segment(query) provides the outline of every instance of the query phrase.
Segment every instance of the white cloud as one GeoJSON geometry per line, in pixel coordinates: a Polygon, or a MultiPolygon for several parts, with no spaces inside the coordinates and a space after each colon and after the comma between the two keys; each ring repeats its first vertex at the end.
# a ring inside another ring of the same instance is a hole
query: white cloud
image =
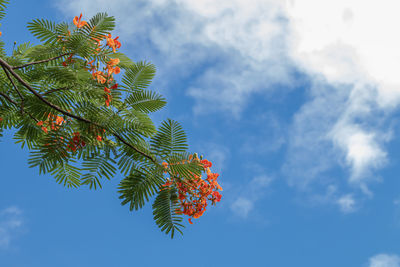
{"type": "MultiPolygon", "coordinates": [[[[298,114],[295,128],[303,127],[298,136],[304,147],[312,146],[312,154],[316,156],[322,149],[322,142],[333,159],[325,161],[326,156],[321,152],[322,159],[317,160],[312,177],[316,177],[329,170],[337,164],[344,162],[350,169],[349,183],[359,184],[363,191],[369,193],[366,182],[374,176],[373,171],[382,167],[388,161],[384,146],[391,138],[391,130],[384,124],[390,115],[390,111],[397,107],[400,102],[400,77],[398,73],[400,66],[400,39],[395,33],[400,20],[395,12],[400,6],[398,2],[387,0],[381,2],[350,0],[342,0],[329,2],[314,0],[294,0],[287,2],[286,8],[289,21],[288,53],[300,68],[310,75],[313,84],[321,85],[321,81],[329,85],[329,93],[325,87],[316,89],[323,92],[316,93],[314,87],[311,92],[312,100],[304,105],[298,114]],[[310,134],[317,139],[312,143],[306,136],[311,126],[317,131],[310,134]],[[315,104],[317,102],[326,102],[327,106],[315,104]],[[317,122],[314,126],[306,125],[311,122],[317,122]],[[332,143],[335,147],[330,147],[326,142],[332,143]],[[305,114],[305,110],[311,111],[305,114]]],[[[301,146],[292,142],[290,146],[292,151],[301,146]]],[[[289,159],[296,157],[290,154],[289,159]]]]}
{"type": "Polygon", "coordinates": [[[221,110],[229,112],[238,118],[251,93],[266,90],[272,90],[274,85],[283,84],[290,86],[293,79],[292,69],[286,56],[285,46],[286,21],[282,13],[282,2],[272,0],[254,0],[250,1],[232,0],[213,1],[169,0],[130,1],[126,0],[111,1],[103,0],[60,0],[58,5],[61,11],[70,17],[81,12],[88,17],[100,11],[106,11],[110,14],[116,16],[118,25],[117,31],[121,36],[122,44],[134,45],[134,57],[147,57],[157,65],[160,72],[158,77],[167,81],[165,86],[176,87],[174,81],[191,77],[186,94],[194,98],[196,103],[193,110],[198,114],[221,110]],[[175,70],[172,76],[170,69],[175,70]]]}
{"type": "Polygon", "coordinates": [[[391,112],[400,104],[400,36],[395,34],[400,23],[400,18],[396,13],[400,4],[393,0],[372,1],[350,0],[327,1],[313,0],[255,0],[247,1],[237,0],[205,1],[185,0],[114,1],[102,0],[58,0],[58,6],[69,18],[81,12],[88,17],[100,11],[106,11],[117,17],[117,30],[125,47],[132,48],[130,54],[135,59],[145,59],[154,61],[160,71],[158,80],[162,87],[174,88],[177,83],[184,80],[188,88],[182,93],[194,98],[195,102],[193,109],[196,115],[221,110],[238,118],[253,93],[272,89],[278,84],[295,88],[293,70],[300,70],[310,77],[309,101],[298,111],[289,130],[287,161],[282,168],[289,178],[289,183],[303,188],[339,165],[349,171],[349,183],[360,187],[362,191],[370,195],[367,183],[372,180],[376,180],[374,172],[389,162],[385,146],[391,139],[391,130],[386,124],[391,112]]]}
{"type": "Polygon", "coordinates": [[[270,177],[265,175],[260,175],[253,177],[250,181],[246,186],[242,186],[240,191],[235,195],[235,199],[230,206],[231,209],[234,214],[242,218],[247,218],[249,214],[254,208],[256,202],[262,198],[265,194],[267,189],[270,185],[273,180],[274,179],[270,177]]]}
{"type": "Polygon", "coordinates": [[[246,218],[251,210],[253,209],[253,201],[243,197],[240,197],[234,201],[231,206],[231,210],[237,215],[243,218],[246,218]]]}
{"type": "Polygon", "coordinates": [[[14,236],[22,226],[23,224],[22,216],[22,212],[19,208],[15,206],[12,206],[7,208],[0,211],[0,248],[5,249],[9,247],[11,241],[14,237],[14,236]]]}
{"type": "Polygon", "coordinates": [[[350,213],[355,211],[356,207],[355,208],[356,202],[354,198],[351,194],[341,196],[337,201],[338,206],[339,204],[340,210],[344,213],[350,213]]]}
{"type": "Polygon", "coordinates": [[[369,259],[369,267],[400,267],[400,257],[396,255],[392,254],[379,254],[374,256],[369,259]]]}

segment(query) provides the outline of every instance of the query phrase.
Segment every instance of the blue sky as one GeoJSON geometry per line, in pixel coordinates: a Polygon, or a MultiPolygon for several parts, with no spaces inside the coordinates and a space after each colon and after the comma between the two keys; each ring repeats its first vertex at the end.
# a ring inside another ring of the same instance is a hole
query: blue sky
{"type": "Polygon", "coordinates": [[[50,175],[38,176],[38,170],[27,167],[28,152],[13,144],[11,132],[6,133],[0,144],[0,266],[20,267],[153,266],[215,266],[400,267],[400,183],[398,176],[400,169],[399,137],[400,75],[400,39],[396,34],[400,20],[395,12],[399,8],[397,1],[381,0],[379,4],[362,1],[300,1],[254,0],[250,1],[130,0],[107,1],[103,0],[40,0],[36,1],[11,1],[1,27],[8,52],[12,49],[13,42],[36,42],[26,29],[26,23],[36,18],[45,18],[57,21],[71,20],[82,12],[85,19],[104,10],[117,18],[116,34],[120,36],[121,50],[133,59],[150,61],[157,66],[157,75],[151,88],[163,94],[168,100],[168,107],[152,116],[157,123],[169,117],[179,121],[189,135],[190,151],[201,153],[212,162],[224,189],[222,201],[192,225],[187,224],[184,234],[172,240],[161,232],[153,222],[150,203],[141,211],[132,213],[120,204],[116,190],[121,175],[104,184],[102,190],[92,191],[86,188],[68,189],[59,186],[50,175]]]}

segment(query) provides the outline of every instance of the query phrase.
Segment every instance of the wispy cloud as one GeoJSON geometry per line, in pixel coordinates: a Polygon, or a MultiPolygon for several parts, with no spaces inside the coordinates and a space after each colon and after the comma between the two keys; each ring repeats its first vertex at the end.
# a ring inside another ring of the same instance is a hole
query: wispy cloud
{"type": "Polygon", "coordinates": [[[268,188],[273,180],[272,178],[266,175],[259,175],[252,178],[249,183],[244,186],[241,186],[241,189],[239,193],[235,194],[235,198],[232,202],[230,206],[232,212],[236,215],[244,219],[247,218],[250,213],[254,208],[256,202],[262,198],[266,193],[267,188],[268,188]]]}
{"type": "MultiPolygon", "coordinates": [[[[284,140],[277,140],[278,150],[284,141],[287,146],[287,157],[282,169],[290,184],[303,189],[312,183],[325,179],[325,175],[336,168],[343,169],[351,188],[357,187],[370,197],[369,182],[376,180],[376,171],[385,166],[389,159],[385,146],[394,137],[390,125],[392,112],[400,104],[400,49],[400,38],[394,34],[400,21],[394,1],[367,2],[342,0],[326,2],[317,0],[302,1],[254,0],[249,1],[231,0],[212,1],[176,0],[159,0],[139,1],[119,0],[111,2],[107,0],[58,0],[58,4],[62,12],[70,18],[82,12],[88,17],[100,11],[106,11],[117,18],[118,31],[134,59],[151,59],[159,68],[158,83],[163,87],[172,89],[177,84],[185,83],[185,92],[180,92],[194,99],[193,113],[198,114],[220,111],[239,119],[252,94],[273,90],[280,84],[279,91],[297,87],[294,73],[300,73],[310,79],[310,88],[306,88],[309,98],[293,117],[291,126],[282,128],[287,132],[284,140]]],[[[250,148],[244,143],[243,149],[250,148]]]]}
{"type": "Polygon", "coordinates": [[[337,203],[339,206],[341,211],[345,213],[350,213],[355,211],[356,209],[356,202],[354,198],[351,194],[341,196],[338,200],[337,198],[337,203]]]}
{"type": "Polygon", "coordinates": [[[174,82],[191,77],[186,94],[195,100],[193,111],[197,113],[205,113],[221,110],[226,111],[238,118],[246,104],[251,93],[266,90],[272,90],[278,84],[292,86],[293,70],[286,55],[285,44],[286,20],[282,13],[282,4],[278,1],[252,0],[251,4],[241,0],[217,1],[166,0],[134,1],[120,0],[111,2],[106,0],[59,0],[60,10],[70,16],[82,12],[88,16],[100,11],[106,11],[115,16],[118,22],[118,32],[122,35],[124,44],[135,45],[135,57],[150,57],[151,61],[155,62],[161,71],[159,77],[166,80],[167,86],[173,87],[174,82]],[[174,76],[163,71],[174,69],[174,76]]]}
{"type": "Polygon", "coordinates": [[[244,197],[239,197],[233,202],[231,206],[231,210],[237,215],[243,218],[247,218],[247,217],[249,213],[253,208],[253,201],[250,200],[244,197]]]}
{"type": "Polygon", "coordinates": [[[11,241],[18,232],[23,225],[22,212],[19,208],[15,206],[11,206],[0,211],[0,247],[1,249],[5,249],[9,247],[11,241]]]}
{"type": "Polygon", "coordinates": [[[400,258],[398,255],[392,254],[379,254],[374,256],[369,259],[369,267],[400,267],[400,258]]]}
{"type": "Polygon", "coordinates": [[[365,4],[359,1],[347,1],[341,0],[327,3],[315,0],[307,1],[288,1],[287,14],[290,21],[289,53],[298,66],[316,80],[322,80],[332,88],[328,94],[319,94],[310,102],[305,104],[304,110],[313,105],[314,111],[308,114],[303,113],[304,121],[316,121],[319,125],[321,116],[326,117],[325,126],[316,135],[332,143],[335,146],[331,149],[350,169],[349,183],[358,183],[365,187],[366,179],[371,179],[373,171],[382,167],[387,161],[387,155],[383,145],[391,140],[390,128],[385,127],[385,120],[389,117],[387,112],[398,106],[400,99],[400,79],[398,74],[400,53],[396,48],[400,43],[400,39],[392,34],[400,21],[393,11],[394,2],[372,3],[365,4]],[[334,101],[336,105],[315,107],[315,99],[322,101],[334,101]],[[338,102],[335,101],[338,97],[342,99],[338,102]],[[369,41],[374,36],[374,42],[369,41]],[[376,20],[369,20],[373,16],[376,20]],[[376,12],[379,7],[380,13],[376,12]]]}

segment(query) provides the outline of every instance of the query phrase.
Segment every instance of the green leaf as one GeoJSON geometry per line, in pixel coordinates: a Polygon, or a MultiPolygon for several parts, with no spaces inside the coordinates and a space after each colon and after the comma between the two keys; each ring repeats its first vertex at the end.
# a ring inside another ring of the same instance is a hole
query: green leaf
{"type": "Polygon", "coordinates": [[[56,182],[63,185],[69,187],[67,188],[72,187],[76,188],[80,186],[80,178],[81,174],[80,173],[80,169],[65,162],[62,162],[62,163],[54,167],[54,168],[51,173],[56,179],[56,182]]]}
{"type": "Polygon", "coordinates": [[[152,80],[155,75],[156,69],[154,65],[150,63],[144,62],[138,62],[133,65],[127,68],[123,77],[122,80],[125,85],[124,88],[131,92],[131,91],[142,90],[148,87],[150,84],[152,80]]]}
{"type": "Polygon", "coordinates": [[[171,172],[175,174],[175,175],[179,175],[180,178],[185,177],[189,179],[192,179],[194,174],[195,175],[200,176],[203,170],[203,164],[202,166],[199,162],[193,161],[188,161],[189,157],[189,153],[175,153],[170,156],[167,160],[167,162],[171,170],[171,172]]]}
{"type": "Polygon", "coordinates": [[[90,190],[92,187],[97,190],[97,187],[102,188],[100,181],[103,177],[109,180],[116,174],[115,161],[112,159],[103,155],[96,155],[94,154],[89,157],[85,157],[82,166],[82,171],[89,172],[82,176],[82,185],[89,185],[90,190]]]}
{"type": "Polygon", "coordinates": [[[179,123],[170,119],[163,122],[159,128],[156,135],[150,140],[152,150],[159,154],[164,158],[168,157],[174,153],[181,152],[185,152],[188,148],[186,135],[179,123]]]}
{"type": "Polygon", "coordinates": [[[46,43],[44,44],[51,43],[55,43],[57,40],[58,36],[56,32],[56,24],[53,22],[43,19],[37,19],[30,22],[29,22],[27,27],[34,36],[40,40],[41,41],[46,43]]]}
{"type": "Polygon", "coordinates": [[[111,16],[108,16],[107,13],[97,13],[96,15],[91,18],[88,22],[88,27],[84,27],[83,30],[87,33],[88,33],[90,37],[101,39],[103,38],[105,34],[110,32],[114,29],[115,25],[115,18],[111,16]]]}
{"type": "Polygon", "coordinates": [[[181,215],[176,214],[175,210],[179,208],[179,204],[176,189],[171,187],[167,187],[160,191],[153,204],[153,212],[154,220],[161,230],[167,234],[170,233],[172,239],[174,236],[175,230],[183,234],[180,228],[184,228],[184,225],[181,224],[182,220],[183,220],[181,215]]]}
{"type": "Polygon", "coordinates": [[[131,212],[133,209],[137,210],[143,207],[144,205],[155,192],[157,192],[163,181],[163,177],[159,170],[152,169],[146,168],[138,168],[136,167],[129,176],[122,180],[118,188],[120,196],[119,198],[124,200],[120,204],[124,205],[129,203],[131,212]]]}
{"type": "Polygon", "coordinates": [[[166,105],[166,100],[160,95],[152,91],[142,90],[144,91],[136,91],[134,92],[126,99],[126,103],[132,108],[139,111],[146,112],[144,113],[154,112],[162,108],[166,105]]]}

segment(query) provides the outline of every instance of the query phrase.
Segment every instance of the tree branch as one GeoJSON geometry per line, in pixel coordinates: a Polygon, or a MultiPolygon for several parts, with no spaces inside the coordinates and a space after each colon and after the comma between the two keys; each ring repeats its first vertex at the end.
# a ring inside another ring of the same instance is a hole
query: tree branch
{"type": "Polygon", "coordinates": [[[26,67],[32,65],[44,63],[63,57],[67,55],[69,55],[69,53],[67,53],[54,57],[47,59],[42,60],[28,63],[23,65],[17,66],[11,66],[12,69],[18,69],[26,67]]]}
{"type": "MultiPolygon", "coordinates": [[[[47,105],[63,114],[64,115],[82,122],[88,123],[94,125],[103,129],[105,129],[105,127],[96,123],[92,121],[81,117],[64,110],[58,106],[50,102],[46,99],[33,88],[14,71],[12,66],[11,66],[5,61],[1,58],[0,59],[0,65],[4,68],[8,70],[19,82],[31,92],[40,100],[47,105]]],[[[110,131],[114,136],[124,144],[131,148],[143,156],[149,159],[154,163],[157,163],[155,159],[150,155],[149,155],[130,144],[126,141],[119,135],[118,134],[111,131],[110,131]]]]}
{"type": "MultiPolygon", "coordinates": [[[[6,100],[18,107],[19,106],[17,102],[13,101],[9,96],[1,92],[0,91],[0,96],[4,97],[6,100]]],[[[27,112],[25,113],[36,122],[39,122],[39,120],[37,119],[31,114],[27,112]]]]}
{"type": "Polygon", "coordinates": [[[18,89],[13,80],[10,76],[8,72],[2,64],[2,67],[7,77],[11,83],[13,87],[18,94],[21,99],[21,102],[20,109],[22,115],[24,112],[24,101],[25,101],[23,96],[19,90],[18,89]]]}
{"type": "Polygon", "coordinates": [[[13,101],[9,96],[1,92],[0,91],[0,96],[2,96],[3,97],[11,103],[17,106],[19,106],[17,102],[13,101]]]}
{"type": "Polygon", "coordinates": [[[68,90],[72,88],[68,87],[61,87],[63,88],[59,88],[51,89],[47,91],[42,94],[43,96],[46,95],[59,91],[68,90]]]}

